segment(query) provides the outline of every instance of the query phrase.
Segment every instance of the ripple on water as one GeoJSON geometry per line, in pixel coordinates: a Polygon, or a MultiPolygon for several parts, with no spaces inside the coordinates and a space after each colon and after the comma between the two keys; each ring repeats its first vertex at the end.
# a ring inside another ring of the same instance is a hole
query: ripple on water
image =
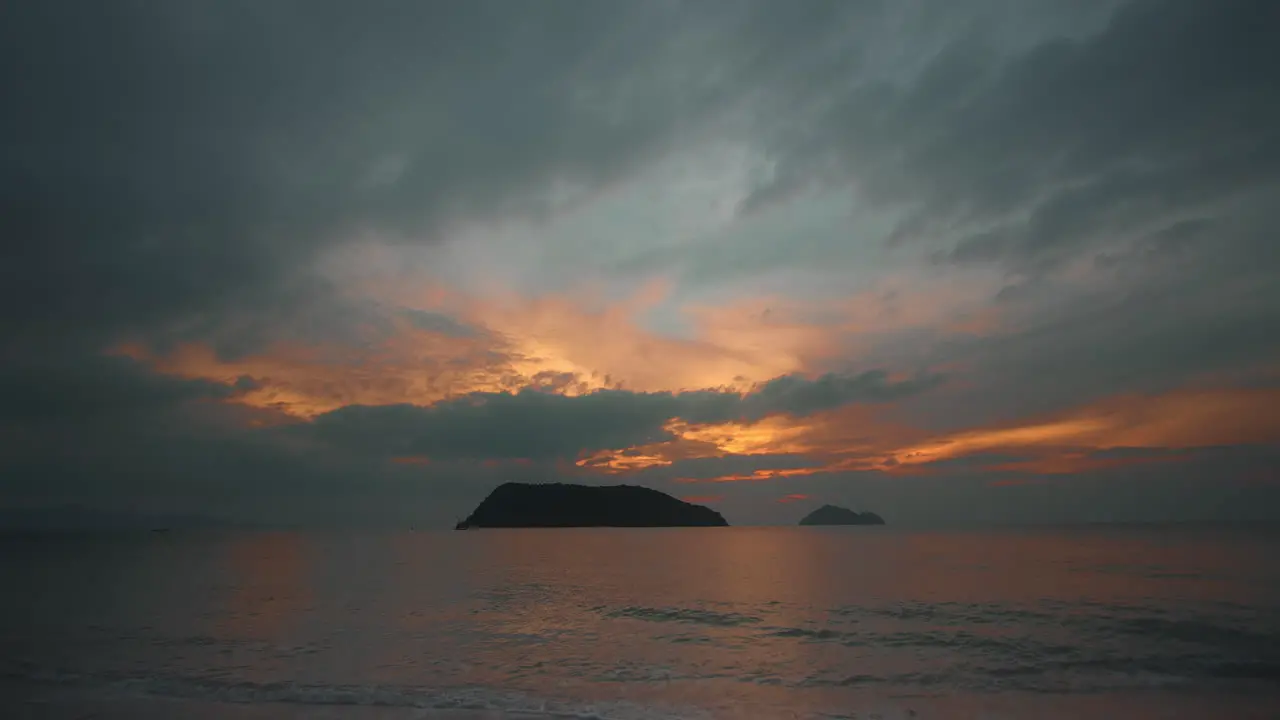
{"type": "Polygon", "coordinates": [[[759,616],[692,608],[665,608],[634,606],[626,606],[604,612],[606,617],[617,619],[631,619],[652,622],[663,622],[686,623],[722,627],[737,627],[762,622],[759,616]]]}

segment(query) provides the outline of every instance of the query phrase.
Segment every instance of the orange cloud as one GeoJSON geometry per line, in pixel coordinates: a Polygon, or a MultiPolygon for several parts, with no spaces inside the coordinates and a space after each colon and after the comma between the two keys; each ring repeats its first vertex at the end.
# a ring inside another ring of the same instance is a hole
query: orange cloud
{"type": "Polygon", "coordinates": [[[700,482],[723,482],[768,480],[807,475],[825,471],[824,467],[802,467],[800,468],[768,469],[757,470],[747,474],[734,474],[719,476],[702,480],[700,482]]]}
{"type": "Polygon", "coordinates": [[[735,335],[716,335],[699,326],[691,339],[663,336],[641,325],[640,318],[647,305],[626,301],[597,307],[568,296],[547,296],[533,299],[521,298],[490,299],[468,303],[461,315],[468,322],[487,328],[509,340],[514,369],[526,375],[538,371],[568,372],[637,391],[673,391],[720,387],[744,389],[749,385],[803,369],[809,343],[816,342],[821,333],[817,329],[807,334],[791,334],[774,324],[763,323],[735,335]]]}
{"type": "Polygon", "coordinates": [[[880,410],[857,405],[801,419],[775,415],[756,423],[729,423],[691,426],[676,420],[668,425],[678,440],[645,446],[639,455],[632,449],[600,452],[578,463],[581,467],[609,472],[624,472],[672,464],[684,458],[761,454],[796,454],[821,460],[816,466],[759,470],[704,479],[680,478],[684,482],[759,481],[823,473],[872,470],[900,475],[947,472],[939,462],[992,454],[1013,454],[1025,459],[974,466],[978,470],[1046,475],[1076,473],[1150,462],[1179,462],[1192,449],[1223,445],[1280,443],[1280,390],[1196,389],[1155,396],[1135,395],[1119,396],[1053,416],[1006,425],[926,437],[919,431],[890,422],[880,410]]]}
{"type": "MultiPolygon", "coordinates": [[[[434,332],[393,313],[391,332],[380,332],[363,346],[276,344],[256,354],[233,359],[218,358],[208,346],[188,343],[162,354],[142,345],[124,343],[113,349],[171,375],[230,383],[249,375],[255,383],[230,401],[306,419],[350,404],[429,404],[474,392],[512,392],[538,386],[571,396],[610,386],[645,392],[718,388],[742,391],[782,374],[819,371],[884,334],[908,328],[932,328],[944,332],[985,332],[1001,322],[998,316],[974,311],[970,300],[982,283],[938,283],[922,293],[894,293],[891,288],[813,303],[762,297],[711,305],[670,308],[692,331],[684,338],[652,331],[644,320],[669,298],[667,285],[654,283],[625,298],[565,293],[529,298],[508,294],[477,298],[436,286],[384,295],[398,307],[443,313],[476,330],[471,333],[434,332]]],[[[709,481],[754,481],[830,472],[869,470],[898,474],[938,472],[940,462],[991,454],[1021,457],[983,469],[1032,474],[1073,473],[1138,462],[1177,461],[1177,455],[1098,456],[1098,451],[1120,448],[1176,449],[1280,441],[1280,390],[1191,389],[1157,396],[1121,396],[1039,419],[936,435],[897,422],[882,407],[850,406],[803,418],[779,415],[753,422],[695,423],[672,417],[665,426],[672,440],[634,447],[606,449],[578,458],[568,472],[623,474],[672,465],[682,460],[735,456],[798,455],[817,461],[810,466],[733,473],[709,481]]]]}
{"type": "Polygon", "coordinates": [[[856,469],[852,465],[883,453],[887,447],[905,437],[918,437],[920,433],[894,423],[886,418],[882,409],[863,405],[853,405],[803,418],[781,415],[769,416],[755,422],[732,422],[712,424],[692,424],[676,418],[664,427],[676,437],[671,441],[630,448],[603,450],[577,460],[580,467],[598,472],[621,473],[671,465],[681,460],[725,457],[733,455],[800,455],[827,460],[828,464],[819,466],[761,470],[746,474],[733,474],[701,480],[681,479],[690,482],[724,482],[744,480],[766,480],[827,472],[837,469],[856,469]]]}
{"type": "Polygon", "coordinates": [[[418,329],[405,322],[398,322],[396,329],[370,348],[352,348],[334,344],[312,347],[280,342],[258,353],[232,359],[219,358],[210,346],[194,343],[182,344],[163,354],[137,343],[121,343],[108,351],[147,363],[156,371],[189,379],[202,379],[229,384],[246,375],[255,381],[255,388],[239,394],[234,401],[254,407],[275,409],[304,419],[351,404],[380,405],[406,403],[426,405],[467,392],[516,390],[534,384],[539,378],[522,376],[504,360],[493,340],[485,337],[458,337],[418,329]]]}
{"type": "MultiPolygon", "coordinates": [[[[618,473],[670,465],[679,460],[722,457],[733,455],[802,454],[819,449],[798,440],[813,428],[805,421],[782,415],[767,417],[755,422],[734,422],[711,424],[692,424],[677,418],[668,422],[663,428],[675,436],[674,440],[629,448],[601,450],[579,459],[577,463],[580,467],[607,473],[618,473]]],[[[747,477],[731,476],[735,479],[768,479],[764,477],[747,477]]]]}
{"type": "Polygon", "coordinates": [[[700,320],[694,338],[669,337],[646,328],[640,320],[663,291],[648,287],[632,297],[615,302],[587,301],[567,295],[475,299],[435,289],[424,297],[434,304],[419,309],[443,312],[478,331],[468,335],[426,330],[401,317],[391,317],[391,331],[375,333],[359,348],[335,343],[311,346],[283,342],[235,359],[219,358],[208,345],[188,343],[162,353],[139,343],[122,342],[108,351],[143,361],[161,373],[228,383],[247,375],[258,387],[237,396],[236,403],[279,410],[299,418],[311,417],[351,404],[377,405],[405,403],[425,405],[473,392],[512,392],[529,387],[544,387],[569,395],[616,387],[643,392],[722,388],[744,390],[757,383],[803,369],[822,344],[823,327],[800,328],[795,321],[773,320],[739,324],[724,333],[700,320]]]}
{"type": "Polygon", "coordinates": [[[786,495],[777,499],[776,502],[781,503],[788,503],[808,500],[811,496],[804,494],[795,493],[786,495]]]}
{"type": "MultiPolygon", "coordinates": [[[[945,329],[967,316],[954,308],[971,306],[980,284],[935,283],[925,292],[895,292],[895,287],[910,285],[907,279],[890,280],[882,287],[850,296],[811,302],[760,296],[708,305],[670,305],[670,282],[654,281],[621,299],[601,291],[578,290],[527,297],[504,291],[470,296],[428,279],[391,276],[357,283],[363,296],[395,309],[382,318],[390,327],[367,328],[360,344],[279,342],[248,356],[219,358],[210,346],[192,343],[161,352],[140,343],[122,342],[110,351],[135,358],[168,375],[228,383],[247,375],[255,385],[232,401],[305,419],[348,405],[429,404],[474,392],[512,392],[536,386],[571,396],[602,388],[622,388],[642,392],[719,388],[739,391],[789,373],[816,373],[846,362],[857,348],[870,346],[881,333],[924,327],[945,329]],[[440,313],[475,331],[450,333],[417,325],[404,311],[440,313]],[[653,330],[648,321],[656,313],[686,330],[678,336],[653,330]]],[[[730,427],[680,427],[677,434],[688,447],[712,442],[720,453],[752,454],[752,447],[776,447],[806,430],[787,423],[730,427]]],[[[605,463],[615,469],[634,469],[662,460],[640,452],[635,458],[618,457],[605,463]]]]}
{"type": "Polygon", "coordinates": [[[1174,392],[1157,396],[1129,395],[1115,397],[1059,416],[1017,425],[955,433],[897,449],[888,454],[886,460],[898,467],[924,464],[986,452],[1014,450],[1040,451],[1046,462],[1041,466],[1033,461],[1009,465],[1005,468],[1052,472],[1056,463],[1060,471],[1073,472],[1089,468],[1089,463],[1115,462],[1120,459],[1096,460],[1070,451],[1083,449],[1092,451],[1122,448],[1164,448],[1173,449],[1274,442],[1280,439],[1280,389],[1209,389],[1174,392]]]}

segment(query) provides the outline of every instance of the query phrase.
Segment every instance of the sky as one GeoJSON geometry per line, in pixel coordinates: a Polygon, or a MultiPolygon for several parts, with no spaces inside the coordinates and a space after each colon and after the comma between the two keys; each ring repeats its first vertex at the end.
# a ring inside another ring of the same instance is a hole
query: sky
{"type": "Polygon", "coordinates": [[[1280,16],[1271,0],[657,0],[621,4],[578,0],[99,2],[54,0],[0,6],[0,457],[0,508],[12,514],[71,505],[103,512],[194,514],[258,523],[448,527],[502,481],[642,484],[720,510],[732,524],[790,524],[825,502],[876,512],[899,524],[1280,519],[1280,16]]]}

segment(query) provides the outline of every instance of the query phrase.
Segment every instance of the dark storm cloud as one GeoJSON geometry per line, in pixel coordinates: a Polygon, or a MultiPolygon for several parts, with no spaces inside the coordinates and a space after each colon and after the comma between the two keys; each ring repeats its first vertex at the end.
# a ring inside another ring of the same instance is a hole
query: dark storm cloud
{"type": "Polygon", "coordinates": [[[80,422],[102,415],[128,416],[199,400],[225,400],[254,387],[253,381],[246,377],[231,385],[202,380],[185,380],[156,374],[140,364],[126,358],[100,357],[91,361],[78,358],[70,361],[42,358],[37,362],[21,362],[13,360],[0,366],[0,396],[5,400],[0,406],[0,423],[20,424],[49,421],[80,422]]]}
{"type": "Polygon", "coordinates": [[[343,446],[385,456],[423,455],[434,458],[540,458],[571,457],[584,450],[650,442],[665,438],[661,425],[674,414],[679,402],[671,394],[637,395],[624,391],[599,391],[584,396],[570,397],[527,389],[515,394],[476,394],[426,407],[407,405],[375,406],[350,406],[326,413],[298,431],[332,446],[343,446]]]}
{"type": "Polygon", "coordinates": [[[912,468],[927,473],[962,473],[967,471],[986,470],[996,466],[1035,459],[1033,457],[1006,453],[988,452],[915,464],[912,468]]]}
{"type": "MultiPolygon", "coordinates": [[[[79,359],[62,367],[6,365],[0,387],[0,485],[0,524],[11,521],[22,524],[23,508],[50,508],[64,508],[51,514],[62,522],[96,524],[116,513],[126,517],[181,514],[275,524],[358,523],[389,519],[406,525],[442,525],[451,520],[454,506],[478,501],[476,483],[496,482],[500,472],[476,466],[449,467],[425,484],[420,468],[395,466],[383,459],[282,435],[280,425],[299,421],[276,413],[222,402],[250,388],[248,378],[225,384],[162,377],[127,358],[105,358],[95,362],[79,359]],[[66,506],[81,508],[68,514],[66,506]]],[[[546,469],[530,468],[527,479],[546,477],[546,469]]],[[[507,468],[500,475],[520,477],[520,470],[507,468]]]]}
{"type": "MultiPolygon", "coordinates": [[[[429,240],[444,223],[477,212],[538,210],[552,179],[608,181],[716,107],[760,111],[763,139],[779,160],[776,183],[760,193],[777,195],[779,186],[850,177],[868,197],[918,208],[898,230],[903,238],[973,228],[943,255],[957,261],[999,259],[1037,268],[1168,210],[1201,207],[1275,179],[1280,104],[1269,69],[1277,64],[1273,7],[1264,0],[1137,2],[1121,8],[1106,29],[1092,38],[1052,40],[1001,53],[973,37],[974,22],[1062,14],[1052,2],[1021,5],[1018,14],[988,2],[961,12],[941,6],[864,2],[734,3],[683,15],[664,3],[615,8],[589,2],[501,3],[84,3],[56,2],[7,4],[0,27],[0,84],[10,108],[0,120],[3,258],[0,309],[8,326],[37,336],[78,331],[98,339],[122,331],[211,332],[265,305],[297,309],[331,292],[298,272],[319,248],[365,230],[429,240]],[[887,22],[925,45],[950,36],[932,62],[899,76],[863,78],[887,22]]],[[[250,343],[253,333],[241,326],[231,344],[250,343]]]]}
{"type": "Polygon", "coordinates": [[[474,393],[427,407],[408,405],[378,406],[349,406],[321,415],[310,424],[287,429],[330,445],[386,456],[425,456],[435,458],[571,458],[585,451],[625,447],[668,440],[673,437],[662,427],[674,417],[695,423],[757,420],[773,413],[802,416],[853,403],[877,403],[907,397],[935,386],[941,380],[930,377],[891,383],[883,371],[872,371],[853,377],[830,375],[811,380],[795,376],[782,377],[761,385],[746,394],[715,390],[642,393],[620,390],[599,390],[575,397],[530,388],[516,393],[474,393]]]}
{"type": "Polygon", "coordinates": [[[832,162],[869,197],[913,208],[896,233],[898,240],[952,235],[957,229],[973,228],[949,254],[954,261],[1003,260],[1023,269],[1060,261],[1078,251],[1081,244],[1113,242],[1118,232],[1132,231],[1167,214],[1205,208],[1278,180],[1280,154],[1280,90],[1274,78],[1280,51],[1271,40],[1280,25],[1274,5],[1266,0],[1230,0],[1208,3],[1197,0],[1142,1],[1119,8],[1104,31],[1094,37],[1050,40],[1011,57],[965,35],[944,49],[919,75],[907,81],[857,84],[798,128],[779,131],[775,142],[781,177],[832,177],[832,162]]]}
{"type": "Polygon", "coordinates": [[[779,412],[801,416],[835,408],[853,402],[887,402],[915,395],[942,382],[943,376],[931,375],[892,383],[884,371],[876,370],[853,376],[828,373],[812,381],[798,375],[782,376],[769,381],[754,389],[744,402],[750,415],[756,417],[779,412]]]}
{"type": "Polygon", "coordinates": [[[664,38],[680,36],[661,9],[562,1],[525,4],[480,1],[451,3],[243,2],[9,2],[0,13],[0,85],[7,107],[0,119],[0,308],[7,328],[34,336],[81,332],[99,342],[117,332],[217,326],[230,313],[246,314],[267,301],[297,307],[329,292],[297,272],[320,248],[364,230],[429,241],[444,224],[474,212],[534,211],[543,206],[551,179],[606,182],[656,146],[711,93],[681,91],[679,106],[661,77],[664,62],[640,62],[646,56],[662,57],[664,38]]]}

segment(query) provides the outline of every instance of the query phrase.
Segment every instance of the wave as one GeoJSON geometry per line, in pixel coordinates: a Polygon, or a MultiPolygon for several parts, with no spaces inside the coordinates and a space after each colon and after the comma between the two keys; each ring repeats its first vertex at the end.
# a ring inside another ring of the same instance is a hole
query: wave
{"type": "Polygon", "coordinates": [[[1222,623],[1195,618],[1189,619],[1169,619],[1158,617],[1142,617],[1121,619],[1115,623],[1115,632],[1167,639],[1191,643],[1232,647],[1252,646],[1258,648],[1273,648],[1280,644],[1280,639],[1273,634],[1257,632],[1222,623]]]}
{"type": "Polygon", "coordinates": [[[887,606],[844,606],[829,611],[833,616],[854,622],[860,617],[877,617],[905,623],[924,623],[936,627],[973,627],[986,625],[1069,629],[1106,636],[1141,636],[1147,638],[1216,645],[1268,647],[1280,646],[1280,616],[1244,615],[1238,612],[1227,616],[1210,616],[1192,613],[1176,613],[1168,609],[1138,605],[1100,603],[1086,600],[1071,602],[1045,600],[1029,608],[973,603],[903,603],[887,606]]]}
{"type": "Polygon", "coordinates": [[[720,612],[702,609],[680,608],[659,608],[636,606],[627,606],[606,612],[605,617],[617,619],[632,619],[653,622],[669,622],[686,623],[722,627],[735,627],[754,624],[761,622],[761,618],[757,616],[730,612],[720,612]]]}
{"type": "Polygon", "coordinates": [[[857,635],[826,628],[792,627],[770,629],[768,635],[772,637],[789,638],[798,638],[811,641],[832,641],[846,639],[857,635]]]}
{"type": "Polygon", "coordinates": [[[1187,686],[1204,680],[1245,681],[1273,685],[1280,676],[1280,664],[1267,662],[1249,663],[1226,661],[1192,655],[1181,657],[1129,657],[1028,660],[1017,664],[1002,663],[976,664],[954,667],[949,672],[910,672],[880,675],[863,673],[847,676],[819,674],[804,678],[797,684],[802,687],[888,686],[900,690],[910,687],[929,689],[945,686],[950,691],[960,690],[985,692],[1020,691],[1043,693],[1095,692],[1138,688],[1187,686]]]}

